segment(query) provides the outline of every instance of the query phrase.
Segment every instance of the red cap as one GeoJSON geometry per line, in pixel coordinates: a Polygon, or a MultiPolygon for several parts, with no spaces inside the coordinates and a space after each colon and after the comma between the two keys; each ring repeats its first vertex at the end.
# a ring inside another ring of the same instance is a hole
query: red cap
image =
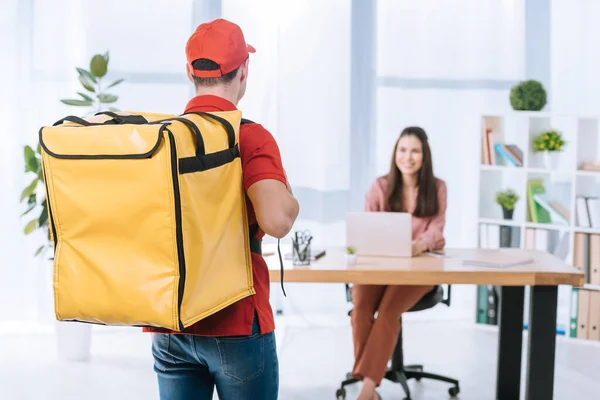
{"type": "Polygon", "coordinates": [[[236,69],[245,61],[249,54],[255,52],[254,47],[246,44],[244,36],[240,27],[233,23],[224,19],[217,19],[208,23],[200,24],[188,40],[186,47],[186,53],[187,61],[194,76],[201,78],[211,78],[220,77],[236,69]],[[195,70],[192,65],[193,61],[203,58],[211,60],[218,64],[221,68],[214,70],[195,70]]]}

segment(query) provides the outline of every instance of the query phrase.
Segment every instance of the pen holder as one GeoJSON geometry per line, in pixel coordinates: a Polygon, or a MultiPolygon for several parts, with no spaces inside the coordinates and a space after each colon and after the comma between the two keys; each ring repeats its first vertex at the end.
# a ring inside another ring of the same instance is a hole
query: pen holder
{"type": "Polygon", "coordinates": [[[293,250],[292,259],[293,265],[309,265],[311,257],[311,247],[310,243],[303,244],[293,241],[293,250]]]}

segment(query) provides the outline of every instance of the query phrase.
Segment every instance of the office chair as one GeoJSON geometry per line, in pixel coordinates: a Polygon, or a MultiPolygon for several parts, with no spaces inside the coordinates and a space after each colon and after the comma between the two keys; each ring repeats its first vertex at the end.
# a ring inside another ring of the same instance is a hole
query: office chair
{"type": "MultiPolygon", "coordinates": [[[[402,330],[401,330],[393,353],[391,359],[391,365],[388,369],[384,378],[396,383],[400,383],[403,388],[406,395],[405,400],[411,400],[410,391],[407,383],[408,379],[414,378],[418,381],[424,378],[447,382],[453,385],[448,391],[451,397],[455,397],[459,392],[459,381],[451,378],[423,371],[423,365],[404,365],[402,338],[402,330]]],[[[433,290],[427,294],[412,308],[407,312],[415,312],[431,308],[440,303],[450,305],[451,286],[448,286],[447,294],[447,298],[444,299],[444,290],[442,286],[435,286],[433,290]]],[[[337,400],[344,400],[346,396],[345,386],[358,382],[358,379],[353,378],[351,373],[347,373],[347,379],[342,382],[340,387],[336,393],[337,400]]],[[[350,286],[346,283],[346,294],[348,302],[352,302],[350,286]]],[[[351,315],[352,309],[347,314],[351,315]]]]}

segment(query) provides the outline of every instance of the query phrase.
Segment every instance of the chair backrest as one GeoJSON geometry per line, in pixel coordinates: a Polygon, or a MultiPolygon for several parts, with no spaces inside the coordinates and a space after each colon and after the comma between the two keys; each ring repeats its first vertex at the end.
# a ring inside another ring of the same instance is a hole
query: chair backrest
{"type": "MultiPolygon", "coordinates": [[[[431,308],[440,303],[447,304],[445,305],[450,306],[451,296],[451,285],[437,285],[419,301],[416,305],[411,308],[408,312],[412,312],[419,311],[431,308]],[[447,286],[446,297],[444,297],[444,286],[447,286]]],[[[351,288],[349,284],[345,284],[346,290],[346,296],[347,302],[352,302],[352,295],[351,288]]]]}

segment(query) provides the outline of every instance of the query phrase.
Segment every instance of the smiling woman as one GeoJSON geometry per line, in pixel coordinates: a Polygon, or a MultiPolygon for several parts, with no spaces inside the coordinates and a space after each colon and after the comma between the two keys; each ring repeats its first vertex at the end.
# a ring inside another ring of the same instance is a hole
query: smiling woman
{"type": "MultiPolygon", "coordinates": [[[[434,176],[431,151],[426,133],[421,127],[406,127],[395,143],[389,173],[376,179],[366,197],[365,210],[373,212],[392,211],[412,214],[412,251],[414,257],[426,251],[437,250],[446,246],[443,232],[445,224],[446,198],[446,184],[434,176]]],[[[433,286],[373,285],[357,285],[352,286],[352,298],[354,306],[351,316],[352,321],[355,361],[353,376],[364,381],[363,388],[358,399],[370,399],[374,397],[375,388],[379,385],[385,374],[387,363],[393,351],[401,326],[399,321],[403,313],[410,309],[425,295],[432,290],[433,286]]]]}

